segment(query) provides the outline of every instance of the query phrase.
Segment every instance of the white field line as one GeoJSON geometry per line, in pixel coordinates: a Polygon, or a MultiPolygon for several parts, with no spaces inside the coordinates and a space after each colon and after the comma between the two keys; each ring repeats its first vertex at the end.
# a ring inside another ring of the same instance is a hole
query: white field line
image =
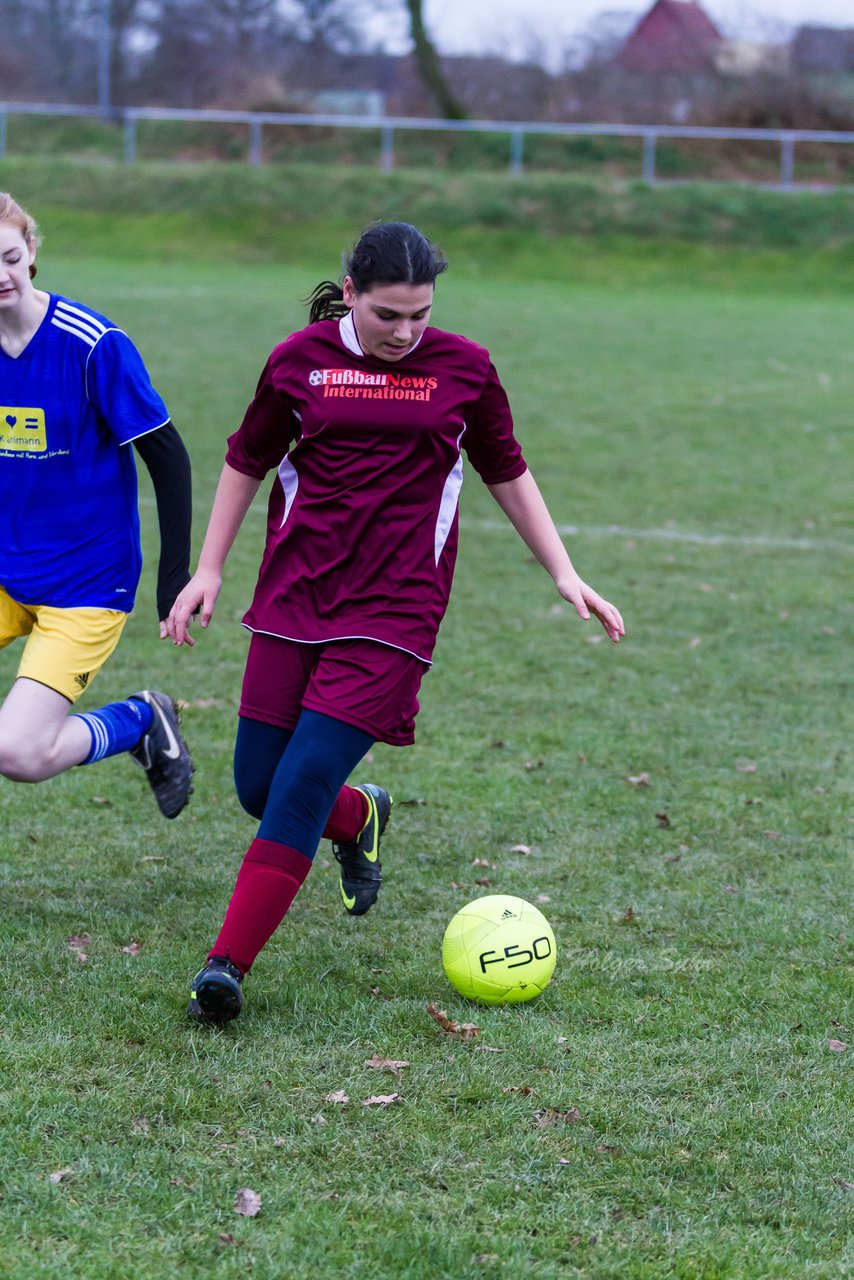
{"type": "MultiPolygon", "coordinates": [[[[710,547],[731,546],[757,550],[830,551],[854,554],[854,543],[830,539],[798,538],[767,535],[708,534],[668,528],[642,529],[614,525],[594,526],[558,524],[557,529],[562,537],[580,536],[598,538],[614,538],[666,542],[710,547]]],[[[461,518],[462,529],[478,529],[491,532],[512,531],[508,521],[482,519],[474,520],[461,518]]],[[[250,507],[250,513],[266,518],[266,503],[259,502],[250,507]]],[[[152,507],[156,504],[152,497],[144,495],[139,500],[141,506],[152,507]]]]}
{"type": "MultiPolygon", "coordinates": [[[[764,550],[831,551],[854,553],[854,544],[830,539],[798,538],[764,535],[707,534],[675,529],[638,529],[614,525],[602,526],[581,526],[558,523],[557,528],[562,537],[578,536],[614,538],[678,543],[712,547],[727,546],[764,550]]],[[[510,528],[509,523],[503,521],[483,520],[470,521],[462,520],[463,527],[497,531],[510,528]]]]}

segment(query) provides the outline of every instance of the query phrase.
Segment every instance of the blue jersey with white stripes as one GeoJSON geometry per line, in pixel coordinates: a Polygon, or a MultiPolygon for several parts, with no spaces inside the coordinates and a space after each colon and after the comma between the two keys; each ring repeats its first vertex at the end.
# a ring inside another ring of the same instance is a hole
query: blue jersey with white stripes
{"type": "Polygon", "coordinates": [[[91,606],[130,612],[141,569],[136,471],[131,441],[167,423],[168,412],[130,338],[103,316],[76,302],[51,294],[46,316],[25,349],[14,359],[0,348],[0,584],[17,602],[65,608],[91,606]]]}

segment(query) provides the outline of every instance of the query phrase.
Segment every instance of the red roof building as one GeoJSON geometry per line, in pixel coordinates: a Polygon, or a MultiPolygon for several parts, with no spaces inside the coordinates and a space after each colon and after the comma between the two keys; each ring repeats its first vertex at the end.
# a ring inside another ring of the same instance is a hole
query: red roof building
{"type": "Polygon", "coordinates": [[[715,72],[715,59],[724,41],[723,36],[699,4],[691,0],[657,0],[634,28],[617,56],[616,62],[624,70],[632,72],[706,74],[715,72]]]}

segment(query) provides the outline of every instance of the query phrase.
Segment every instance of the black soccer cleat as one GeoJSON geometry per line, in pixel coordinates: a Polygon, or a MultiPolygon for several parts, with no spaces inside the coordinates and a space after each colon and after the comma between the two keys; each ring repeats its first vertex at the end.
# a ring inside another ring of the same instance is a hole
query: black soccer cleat
{"type": "Polygon", "coordinates": [[[244,1001],[241,985],[243,976],[238,968],[226,958],[212,956],[193,981],[187,1013],[190,1018],[213,1024],[224,1024],[238,1018],[244,1001]]]}
{"type": "Polygon", "coordinates": [[[356,842],[332,845],[334,855],[340,865],[340,889],[345,909],[353,916],[364,915],[377,900],[382,877],[379,856],[380,841],[390,817],[393,801],[390,794],[375,784],[365,784],[355,789],[365,794],[369,808],[368,819],[356,842]]]}
{"type": "Polygon", "coordinates": [[[176,702],[166,693],[145,690],[129,696],[150,706],[153,714],[152,725],[129,754],[145,771],[161,813],[169,819],[175,818],[186,805],[192,792],[191,782],[194,766],[189,752],[180,731],[180,719],[176,702]]]}

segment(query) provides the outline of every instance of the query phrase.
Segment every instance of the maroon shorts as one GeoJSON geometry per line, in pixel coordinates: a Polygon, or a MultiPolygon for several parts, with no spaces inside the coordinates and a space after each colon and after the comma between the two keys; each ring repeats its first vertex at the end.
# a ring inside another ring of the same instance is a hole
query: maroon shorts
{"type": "Polygon", "coordinates": [[[370,640],[339,640],[321,644],[303,643],[253,631],[246,665],[239,715],[289,729],[295,728],[301,709],[315,711],[354,726],[389,745],[408,745],[414,742],[414,721],[419,709],[418,690],[429,665],[407,652],[370,640]]]}

